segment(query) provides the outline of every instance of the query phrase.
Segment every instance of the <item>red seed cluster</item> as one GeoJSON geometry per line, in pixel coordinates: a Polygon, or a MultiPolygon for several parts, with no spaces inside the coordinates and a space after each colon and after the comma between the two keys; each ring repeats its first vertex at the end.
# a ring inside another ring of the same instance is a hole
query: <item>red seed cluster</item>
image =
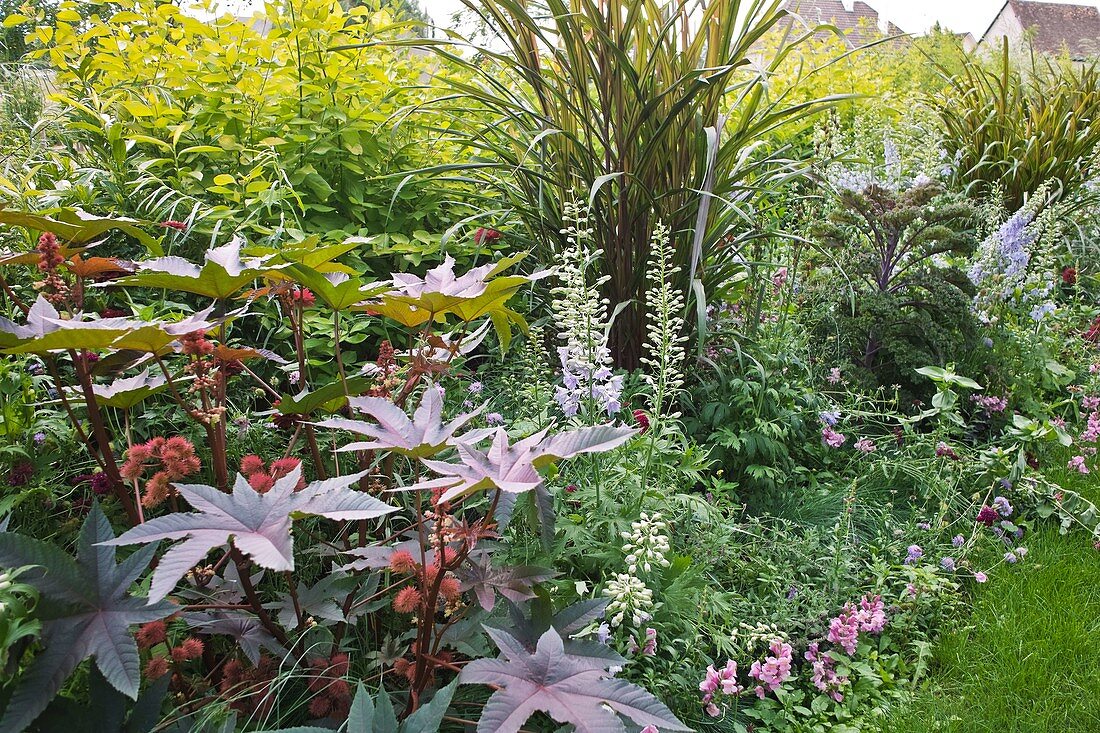
{"type": "Polygon", "coordinates": [[[310,662],[312,673],[307,682],[307,687],[314,695],[309,706],[310,714],[318,718],[329,718],[340,721],[347,718],[350,709],[352,694],[350,686],[345,679],[349,669],[349,660],[347,654],[337,653],[328,659],[320,658],[310,662]]]}
{"type": "MultiPolygon", "coordinates": [[[[245,477],[252,488],[259,493],[263,494],[268,492],[274,485],[276,481],[288,475],[300,466],[300,459],[291,457],[276,459],[268,467],[260,457],[255,455],[248,455],[241,459],[240,472],[245,477]]],[[[299,491],[304,488],[306,484],[304,477],[300,477],[294,491],[299,491]]]]}
{"type": "Polygon", "coordinates": [[[128,481],[138,481],[148,468],[159,464],[160,468],[147,482],[142,497],[142,505],[148,508],[157,506],[167,499],[172,491],[170,483],[199,472],[201,465],[192,442],[181,436],[174,436],[170,438],[156,437],[145,443],[132,446],[126,454],[126,460],[120,468],[120,475],[128,481]]]}

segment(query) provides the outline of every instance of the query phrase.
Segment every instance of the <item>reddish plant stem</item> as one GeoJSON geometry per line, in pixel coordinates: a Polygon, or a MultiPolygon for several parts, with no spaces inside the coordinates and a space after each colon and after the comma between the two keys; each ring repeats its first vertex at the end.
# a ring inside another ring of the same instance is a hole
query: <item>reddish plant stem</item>
{"type": "Polygon", "coordinates": [[[127,486],[121,476],[113,453],[103,417],[93,390],[91,379],[82,356],[71,350],[69,352],[82,390],[97,449],[103,460],[103,470],[112,483],[112,489],[122,505],[132,526],[140,525],[140,517],[127,486]]]}
{"type": "Polygon", "coordinates": [[[268,612],[258,597],[253,586],[249,575],[250,563],[239,550],[236,546],[230,543],[230,552],[237,567],[241,586],[252,610],[266,630],[280,643],[289,649],[291,645],[289,638],[281,627],[272,620],[268,612]]]}

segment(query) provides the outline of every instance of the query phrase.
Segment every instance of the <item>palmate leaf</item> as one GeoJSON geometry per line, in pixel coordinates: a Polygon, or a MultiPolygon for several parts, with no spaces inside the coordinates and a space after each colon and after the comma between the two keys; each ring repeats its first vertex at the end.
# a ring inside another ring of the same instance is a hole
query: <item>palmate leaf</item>
{"type": "Polygon", "coordinates": [[[497,323],[500,316],[511,312],[503,306],[521,286],[549,275],[545,270],[531,275],[515,275],[496,278],[499,273],[515,264],[525,257],[525,252],[493,263],[474,268],[462,276],[456,276],[454,272],[455,260],[448,255],[441,265],[428,271],[423,279],[406,273],[396,273],[393,278],[393,289],[378,300],[362,306],[368,312],[386,316],[409,328],[415,328],[431,320],[443,322],[450,313],[467,323],[485,316],[491,317],[497,323]]]}
{"type": "Polygon", "coordinates": [[[287,628],[294,628],[297,623],[297,611],[299,607],[304,615],[311,617],[321,625],[329,625],[347,620],[342,609],[341,603],[359,582],[354,576],[338,573],[331,573],[312,586],[302,583],[296,583],[296,601],[288,593],[281,596],[279,600],[265,605],[276,613],[280,624],[287,628]]]}
{"type": "Polygon", "coordinates": [[[66,245],[86,245],[111,230],[119,230],[133,237],[146,247],[151,254],[158,256],[164,252],[158,241],[137,226],[142,222],[127,218],[110,218],[93,216],[78,208],[64,208],[53,211],[49,215],[11,210],[0,206],[0,223],[17,226],[32,230],[53,232],[66,245]]]}
{"type": "Polygon", "coordinates": [[[640,726],[653,725],[664,731],[691,731],[663,703],[642,688],[612,676],[604,659],[567,654],[561,636],[551,627],[540,637],[533,654],[513,636],[498,629],[484,627],[502,653],[498,659],[479,659],[469,662],[462,670],[458,681],[465,684],[476,683],[500,686],[489,699],[478,722],[477,733],[516,733],[533,713],[542,711],[559,723],[571,723],[577,733],[626,733],[626,728],[619,716],[625,716],[640,726]]]}
{"type": "Polygon", "coordinates": [[[0,348],[11,354],[25,353],[44,354],[55,351],[72,350],[102,351],[109,349],[152,353],[161,351],[180,336],[193,331],[211,329],[216,323],[207,319],[212,309],[208,308],[177,322],[157,321],[142,321],[128,318],[82,319],[62,319],[56,309],[41,294],[28,311],[24,326],[0,317],[0,348]]]}
{"type": "Polygon", "coordinates": [[[294,571],[292,522],[297,516],[312,515],[338,520],[364,520],[379,517],[397,510],[364,493],[350,489],[366,472],[311,483],[300,491],[294,491],[301,475],[301,466],[275,482],[272,489],[262,495],[254,490],[243,476],[238,475],[231,495],[206,485],[174,485],[180,494],[198,511],[190,513],[177,513],[155,518],[133,528],[105,544],[120,545],[156,542],[162,540],[184,540],[162,556],[154,573],[150,590],[150,602],[164,598],[187,572],[213,549],[227,545],[231,542],[258,565],[276,571],[294,571]]]}
{"type": "Polygon", "coordinates": [[[145,399],[167,388],[167,379],[162,375],[153,375],[147,369],[135,376],[117,379],[109,385],[93,385],[93,392],[100,404],[122,409],[130,409],[145,399]]]}
{"type": "Polygon", "coordinates": [[[103,676],[114,688],[132,699],[136,699],[140,683],[140,666],[137,646],[129,630],[130,626],[163,618],[178,610],[173,604],[129,595],[129,588],[148,565],[156,550],[156,545],[140,549],[116,566],[114,548],[103,544],[115,538],[110,523],[96,504],[85,521],[79,534],[76,560],[47,543],[17,534],[0,533],[0,567],[36,565],[42,569],[21,579],[35,586],[42,595],[43,643],[46,649],[34,659],[23,675],[0,721],[0,730],[16,733],[25,729],[46,707],[70,675],[85,658],[92,657],[103,676]]]}
{"type": "Polygon", "coordinates": [[[340,429],[366,436],[371,440],[344,445],[339,451],[352,451],[386,449],[414,457],[427,457],[461,441],[475,441],[485,438],[492,431],[480,430],[471,431],[458,439],[454,434],[480,413],[484,406],[472,412],[461,415],[446,424],[442,422],[443,399],[434,384],[428,383],[411,421],[404,411],[388,399],[376,397],[351,398],[348,403],[353,410],[373,418],[374,422],[334,418],[317,423],[320,427],[340,429]]]}
{"type": "Polygon", "coordinates": [[[334,413],[340,411],[347,402],[347,393],[354,394],[368,390],[373,384],[373,380],[363,377],[354,377],[347,380],[345,393],[345,384],[339,381],[333,382],[313,390],[304,390],[296,395],[283,394],[276,408],[280,414],[291,415],[306,415],[318,410],[328,413],[334,413]]]}
{"type": "Polygon", "coordinates": [[[288,652],[263,626],[255,616],[251,615],[221,611],[207,611],[199,613],[185,613],[182,618],[194,632],[204,635],[225,635],[233,639],[253,665],[258,665],[264,649],[282,659],[288,652]]]}
{"type": "Polygon", "coordinates": [[[424,459],[424,464],[442,476],[436,479],[424,481],[406,488],[411,489],[446,489],[441,499],[445,501],[479,490],[496,489],[515,494],[531,491],[540,486],[543,480],[537,469],[556,461],[573,457],[585,453],[606,452],[623,444],[637,432],[633,428],[603,425],[566,432],[547,438],[547,428],[512,444],[503,428],[498,428],[490,449],[484,452],[467,443],[457,443],[457,450],[461,463],[451,463],[424,459]]]}
{"type": "Polygon", "coordinates": [[[202,267],[176,256],[162,257],[138,263],[138,272],[132,276],[113,281],[113,285],[137,286],[182,291],[218,300],[230,298],[251,282],[268,272],[286,266],[281,264],[269,264],[270,257],[241,259],[241,251],[244,241],[235,236],[229,243],[207,251],[202,267]]]}
{"type": "Polygon", "coordinates": [[[389,283],[369,283],[342,272],[320,272],[299,262],[287,266],[279,272],[279,276],[288,278],[309,289],[331,309],[335,311],[344,311],[390,289],[389,283]]]}
{"type": "Polygon", "coordinates": [[[475,554],[471,553],[470,561],[460,570],[461,587],[463,591],[473,591],[482,607],[487,611],[492,611],[495,606],[497,592],[514,603],[534,598],[535,594],[531,589],[534,585],[555,578],[559,573],[549,568],[530,566],[510,566],[496,567],[492,565],[490,552],[479,551],[475,554]]]}

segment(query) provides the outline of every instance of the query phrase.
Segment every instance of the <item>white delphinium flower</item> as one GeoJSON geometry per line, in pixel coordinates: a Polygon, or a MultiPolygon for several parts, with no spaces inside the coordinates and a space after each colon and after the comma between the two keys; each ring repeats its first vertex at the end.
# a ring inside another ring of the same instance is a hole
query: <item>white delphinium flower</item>
{"type": "Polygon", "coordinates": [[[621,408],[622,375],[614,375],[611,355],[606,343],[608,300],[599,296],[599,288],[610,278],[606,274],[589,284],[588,269],[596,267],[602,251],[591,247],[592,232],[588,225],[587,213],[581,204],[574,202],[566,205],[563,217],[566,225],[562,232],[568,239],[562,255],[558,274],[561,285],[552,291],[555,296],[553,311],[560,328],[559,337],[565,344],[558,349],[561,363],[563,384],[556,389],[555,399],[566,416],[573,417],[586,405],[593,405],[613,417],[621,408]]]}
{"type": "Polygon", "coordinates": [[[684,343],[686,339],[683,320],[684,296],[673,284],[673,279],[680,269],[672,264],[673,250],[669,228],[662,223],[658,223],[652,236],[650,260],[647,275],[651,287],[646,292],[647,309],[649,314],[645,354],[640,361],[650,369],[643,377],[651,391],[650,410],[658,416],[666,402],[673,401],[684,380],[682,368],[685,360],[684,343]]]}
{"type": "Polygon", "coordinates": [[[632,531],[620,533],[627,542],[622,549],[627,553],[626,562],[630,573],[635,575],[640,567],[646,573],[651,572],[654,565],[667,568],[670,564],[666,557],[670,550],[670,542],[666,534],[667,526],[660,513],[649,514],[642,512],[638,521],[632,523],[632,531]]]}
{"type": "Polygon", "coordinates": [[[610,624],[613,628],[621,625],[628,616],[635,626],[639,626],[650,618],[649,610],[653,605],[653,593],[641,579],[626,573],[620,573],[608,582],[603,594],[611,599],[606,609],[606,613],[610,624]]]}

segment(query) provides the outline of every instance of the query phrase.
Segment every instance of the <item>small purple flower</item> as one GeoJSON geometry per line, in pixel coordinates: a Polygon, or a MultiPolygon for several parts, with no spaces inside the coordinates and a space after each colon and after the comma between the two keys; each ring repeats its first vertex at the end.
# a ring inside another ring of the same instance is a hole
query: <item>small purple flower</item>
{"type": "Polygon", "coordinates": [[[792,585],[789,589],[787,595],[787,600],[794,600],[797,596],[799,592],[798,587],[792,585]]]}
{"type": "Polygon", "coordinates": [[[835,385],[840,383],[843,378],[839,367],[833,367],[828,375],[827,380],[830,384],[835,385]]]}
{"type": "Polygon", "coordinates": [[[44,444],[47,437],[45,433],[41,432],[38,432],[33,435],[33,441],[36,446],[40,446],[44,444]]]}
{"type": "Polygon", "coordinates": [[[835,427],[837,424],[841,416],[841,412],[838,410],[833,410],[829,411],[823,411],[818,415],[821,422],[830,427],[835,427]]]}
{"type": "Polygon", "coordinates": [[[921,522],[917,525],[920,530],[928,531],[931,530],[931,525],[927,522],[921,522]]]}
{"type": "Polygon", "coordinates": [[[471,394],[477,395],[482,393],[483,389],[483,384],[479,381],[474,381],[469,385],[468,390],[471,394]]]}
{"type": "Polygon", "coordinates": [[[602,623],[597,630],[597,640],[602,644],[607,644],[609,640],[611,632],[610,626],[606,623],[602,623]]]}
{"type": "Polygon", "coordinates": [[[980,583],[984,583],[988,581],[988,576],[983,572],[979,571],[974,573],[974,578],[976,582],[980,583]]]}
{"type": "Polygon", "coordinates": [[[492,425],[503,425],[504,421],[503,417],[500,413],[494,412],[485,414],[485,420],[487,424],[492,425]]]}
{"type": "Polygon", "coordinates": [[[913,564],[920,560],[923,556],[923,549],[918,545],[909,545],[907,549],[907,556],[904,562],[907,565],[913,564]]]}
{"type": "Polygon", "coordinates": [[[291,372],[288,376],[288,380],[290,384],[295,385],[299,384],[300,378],[300,372],[296,370],[291,372]]]}
{"type": "Polygon", "coordinates": [[[993,501],[993,506],[1002,517],[1009,517],[1013,512],[1013,508],[1007,499],[1002,496],[996,496],[993,501]]]}
{"type": "Polygon", "coordinates": [[[1003,557],[1005,562],[1012,564],[1016,563],[1018,559],[1017,555],[1012,552],[1006,552],[1003,557]]]}
{"type": "Polygon", "coordinates": [[[955,547],[961,547],[965,542],[965,538],[960,534],[952,537],[952,545],[955,547]]]}
{"type": "Polygon", "coordinates": [[[941,559],[940,564],[943,569],[950,572],[954,571],[956,568],[956,563],[954,557],[946,556],[941,559]]]}

